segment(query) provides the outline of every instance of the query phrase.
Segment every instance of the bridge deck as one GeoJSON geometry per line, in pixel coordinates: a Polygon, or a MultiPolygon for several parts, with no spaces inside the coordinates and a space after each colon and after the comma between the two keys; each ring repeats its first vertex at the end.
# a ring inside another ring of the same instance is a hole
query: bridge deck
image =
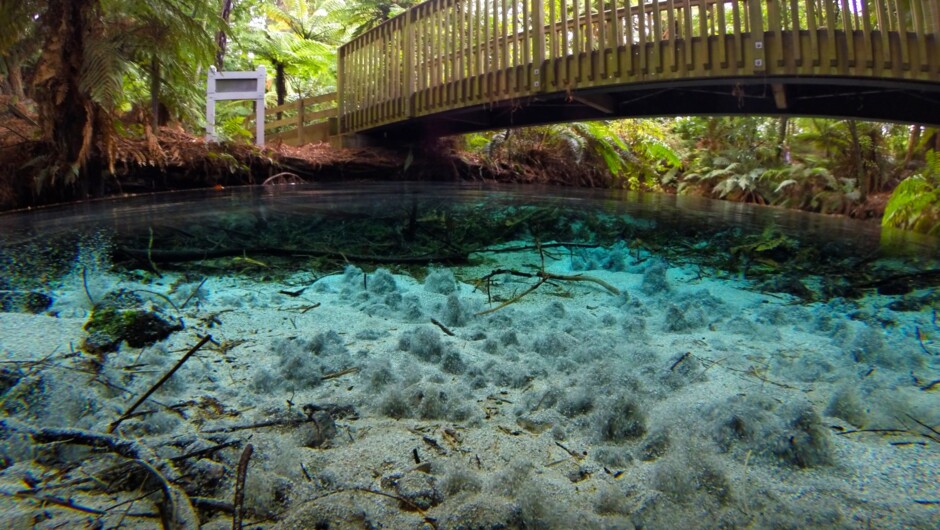
{"type": "Polygon", "coordinates": [[[746,113],[839,116],[940,124],[940,0],[652,0],[429,0],[341,47],[339,55],[338,119],[340,133],[445,134],[549,122],[633,116],[746,113]]]}

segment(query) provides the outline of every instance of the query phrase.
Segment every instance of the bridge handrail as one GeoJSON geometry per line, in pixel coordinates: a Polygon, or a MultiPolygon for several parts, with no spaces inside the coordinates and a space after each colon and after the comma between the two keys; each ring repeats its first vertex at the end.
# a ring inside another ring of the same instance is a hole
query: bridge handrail
{"type": "Polygon", "coordinates": [[[622,81],[653,81],[677,77],[681,74],[767,76],[784,72],[876,76],[934,80],[940,75],[940,0],[533,0],[431,0],[418,5],[339,48],[339,120],[342,133],[462,106],[509,100],[540,94],[610,84],[613,77],[622,81]]]}
{"type": "MultiPolygon", "coordinates": [[[[305,141],[305,129],[328,120],[337,116],[337,92],[302,98],[284,104],[265,108],[265,131],[268,142],[297,137],[295,141],[302,145],[305,141]],[[268,135],[268,133],[277,130],[276,134],[268,135]],[[316,108],[320,110],[307,110],[316,108]]],[[[253,116],[246,119],[246,123],[249,127],[255,121],[253,116]]]]}

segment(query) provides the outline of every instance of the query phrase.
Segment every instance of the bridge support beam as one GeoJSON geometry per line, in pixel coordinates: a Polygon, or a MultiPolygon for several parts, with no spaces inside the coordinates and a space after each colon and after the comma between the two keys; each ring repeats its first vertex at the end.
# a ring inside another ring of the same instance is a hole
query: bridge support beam
{"type": "Polygon", "coordinates": [[[604,94],[597,94],[593,95],[576,95],[572,96],[573,100],[606,114],[613,114],[617,109],[617,101],[611,96],[604,94]]]}
{"type": "Polygon", "coordinates": [[[771,86],[773,94],[775,106],[776,106],[777,110],[784,110],[788,108],[786,92],[785,85],[778,83],[772,83],[771,86]]]}

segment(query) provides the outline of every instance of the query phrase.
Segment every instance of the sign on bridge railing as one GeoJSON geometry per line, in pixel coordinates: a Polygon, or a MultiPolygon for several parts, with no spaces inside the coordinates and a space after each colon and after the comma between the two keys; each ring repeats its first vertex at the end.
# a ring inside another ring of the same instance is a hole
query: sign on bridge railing
{"type": "Polygon", "coordinates": [[[208,73],[206,127],[208,141],[218,141],[215,132],[215,102],[221,100],[256,100],[256,144],[260,146],[265,144],[264,118],[265,108],[264,98],[266,85],[266,71],[264,66],[259,66],[256,71],[219,72],[213,65],[208,73]]]}

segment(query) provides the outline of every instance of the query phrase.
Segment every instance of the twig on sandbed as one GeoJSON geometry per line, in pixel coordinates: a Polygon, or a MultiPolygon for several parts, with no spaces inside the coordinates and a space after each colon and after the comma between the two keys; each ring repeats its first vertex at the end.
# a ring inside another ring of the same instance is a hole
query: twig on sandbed
{"type": "Polygon", "coordinates": [[[478,280],[477,285],[490,280],[494,277],[501,274],[505,274],[527,278],[538,278],[538,282],[533,285],[521,293],[495,307],[482,311],[476,313],[477,316],[489,314],[504,308],[518,301],[535,290],[548,281],[566,281],[587,282],[594,283],[602,287],[613,295],[619,295],[620,291],[615,287],[604,281],[594,277],[582,275],[560,275],[548,272],[543,269],[534,273],[530,273],[509,269],[497,269],[478,280]]]}
{"type": "Polygon", "coordinates": [[[164,530],[199,530],[199,520],[187,495],[181,488],[172,484],[155,468],[148,462],[139,459],[134,462],[147,470],[159,483],[163,492],[164,501],[158,505],[164,530]]]}
{"type": "Polygon", "coordinates": [[[206,335],[193,347],[159,380],[133,404],[116,420],[110,424],[106,432],[110,434],[114,431],[117,426],[126,419],[152,394],[158,389],[194,354],[203,346],[208,342],[212,341],[211,335],[206,335]]]}

